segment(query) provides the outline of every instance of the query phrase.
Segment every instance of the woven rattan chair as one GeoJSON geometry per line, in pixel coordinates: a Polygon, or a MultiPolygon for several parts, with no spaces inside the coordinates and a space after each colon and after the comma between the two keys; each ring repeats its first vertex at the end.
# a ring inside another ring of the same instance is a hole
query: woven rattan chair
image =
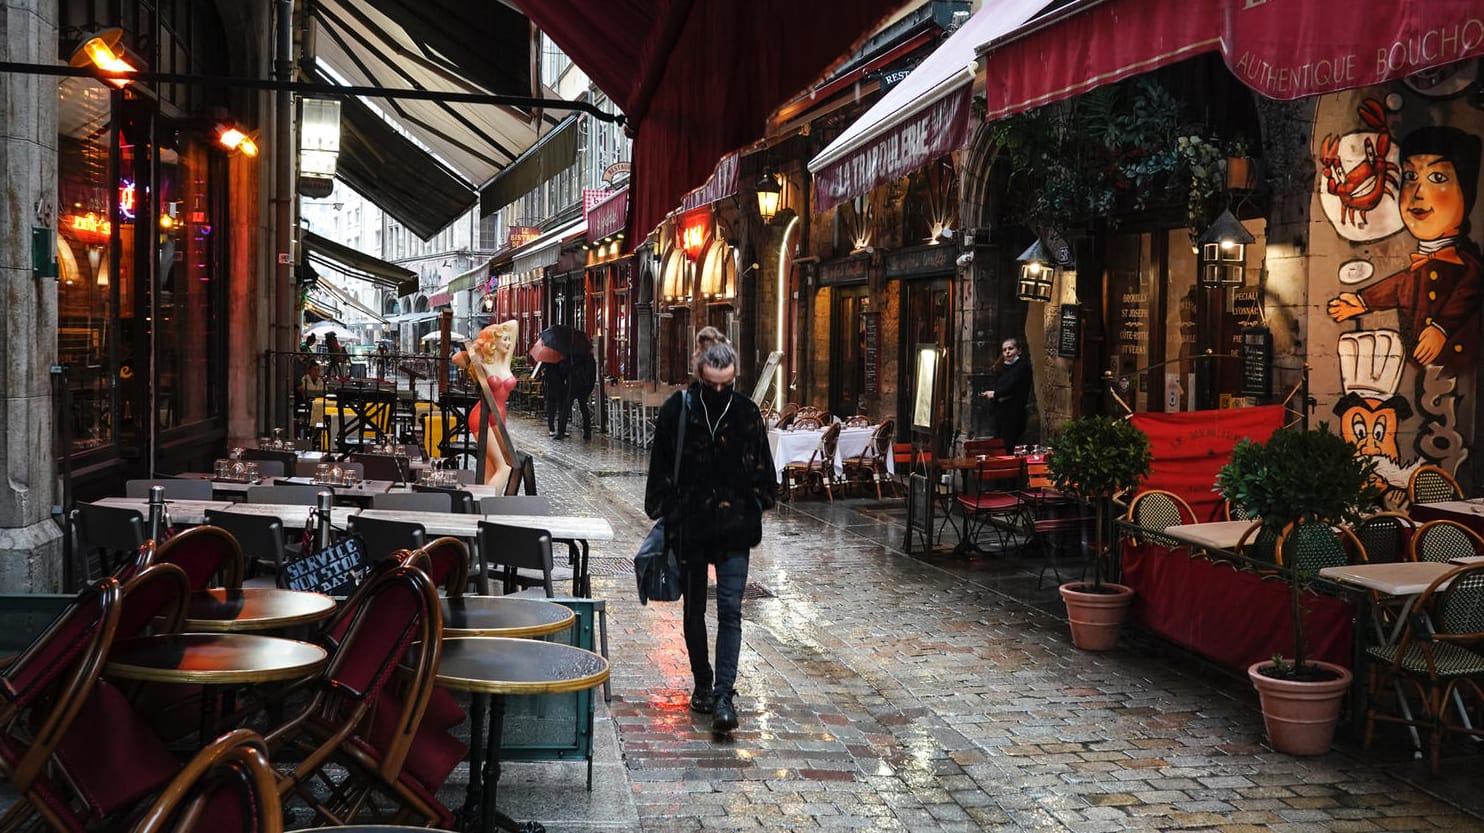
{"type": "Polygon", "coordinates": [[[792,462],[785,465],[783,474],[787,497],[791,500],[797,490],[807,488],[816,482],[832,503],[833,498],[832,487],[836,480],[834,464],[840,432],[840,425],[836,424],[825,430],[809,459],[803,462],[792,462]]]}
{"type": "Polygon", "coordinates": [[[1365,549],[1351,532],[1344,527],[1336,528],[1324,522],[1297,522],[1284,529],[1278,540],[1276,549],[1277,563],[1305,574],[1314,573],[1326,567],[1341,566],[1351,563],[1364,563],[1366,559],[1365,549]]]}
{"type": "Polygon", "coordinates": [[[1415,522],[1407,515],[1397,512],[1378,512],[1363,519],[1352,527],[1352,531],[1366,549],[1368,560],[1373,563],[1386,563],[1411,560],[1410,542],[1416,527],[1415,522]]]}
{"type": "MultiPolygon", "coordinates": [[[[1184,500],[1174,493],[1163,490],[1146,490],[1140,492],[1130,504],[1126,517],[1127,521],[1149,532],[1158,533],[1171,526],[1196,523],[1196,518],[1193,510],[1184,500]]],[[[1151,536],[1163,542],[1169,542],[1173,540],[1156,535],[1151,536]]]]}
{"type": "Polygon", "coordinates": [[[1411,560],[1416,561],[1445,562],[1455,558],[1484,554],[1484,539],[1467,527],[1452,520],[1436,520],[1424,524],[1413,533],[1409,549],[1411,560]]]}
{"type": "Polygon", "coordinates": [[[868,479],[873,483],[878,501],[882,498],[881,489],[882,481],[892,482],[890,472],[887,467],[887,461],[892,449],[895,432],[895,421],[887,418],[877,427],[860,455],[842,460],[842,475],[847,483],[857,478],[863,483],[868,479]]]}
{"type": "Polygon", "coordinates": [[[1462,732],[1475,736],[1484,735],[1484,727],[1467,728],[1461,721],[1454,723],[1453,694],[1457,692],[1465,706],[1484,704],[1484,655],[1471,648],[1484,643],[1484,564],[1467,565],[1438,578],[1419,596],[1397,642],[1368,647],[1368,703],[1364,742],[1367,749],[1372,741],[1376,721],[1393,722],[1429,731],[1431,768],[1437,772],[1441,742],[1448,732],[1462,732]],[[1408,692],[1416,693],[1416,702],[1409,702],[1408,692]]]}
{"type": "Polygon", "coordinates": [[[1464,495],[1456,480],[1446,471],[1436,465],[1423,465],[1414,470],[1408,484],[1408,495],[1411,503],[1430,503],[1461,500],[1464,495]]]}

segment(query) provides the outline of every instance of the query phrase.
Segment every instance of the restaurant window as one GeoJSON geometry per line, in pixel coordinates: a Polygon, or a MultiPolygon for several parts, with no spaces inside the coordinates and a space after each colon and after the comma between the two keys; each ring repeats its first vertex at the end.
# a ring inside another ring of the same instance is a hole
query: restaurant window
{"type": "Polygon", "coordinates": [[[630,378],[632,371],[630,363],[630,299],[632,280],[632,260],[625,260],[614,266],[611,281],[611,327],[608,363],[605,373],[623,378],[630,378]]]}
{"type": "Polygon", "coordinates": [[[61,206],[57,242],[59,266],[57,348],[57,362],[65,367],[70,401],[67,430],[74,451],[84,451],[116,442],[117,409],[112,382],[116,365],[114,347],[117,306],[112,244],[109,140],[111,91],[102,83],[88,79],[70,78],[59,81],[58,140],[59,199],[61,206]]]}
{"type": "Polygon", "coordinates": [[[841,287],[834,290],[830,325],[831,347],[830,365],[831,369],[829,411],[842,417],[863,413],[864,371],[863,355],[864,327],[863,313],[868,305],[867,286],[841,287]]]}

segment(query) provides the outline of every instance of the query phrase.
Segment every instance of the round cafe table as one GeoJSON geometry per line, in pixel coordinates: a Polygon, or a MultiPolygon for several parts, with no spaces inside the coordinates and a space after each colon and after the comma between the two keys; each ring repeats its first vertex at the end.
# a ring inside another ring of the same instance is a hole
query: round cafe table
{"type": "Polygon", "coordinates": [[[471,692],[477,697],[471,712],[470,775],[463,816],[466,826],[474,817],[474,805],[480,806],[480,830],[488,833],[498,828],[521,833],[544,833],[544,827],[535,821],[519,824],[496,808],[496,792],[500,770],[500,745],[503,729],[505,695],[551,694],[581,691],[599,686],[609,677],[609,662],[598,654],[573,646],[543,641],[496,637],[444,638],[437,677],[438,684],[446,688],[471,692]],[[489,719],[482,768],[479,759],[478,737],[484,717],[477,701],[482,695],[488,702],[489,719]]]}
{"type": "Polygon", "coordinates": [[[309,623],[329,618],[335,611],[335,600],[323,594],[268,587],[247,587],[235,589],[213,588],[193,593],[189,599],[183,629],[189,632],[209,632],[213,633],[267,630],[309,623]]]}
{"type": "MultiPolygon", "coordinates": [[[[233,633],[210,634],[183,633],[171,635],[159,635],[120,640],[113,645],[103,671],[105,676],[151,682],[230,686],[287,681],[306,677],[318,671],[329,658],[325,649],[309,643],[264,635],[233,633]]],[[[204,697],[201,717],[202,743],[214,737],[214,697],[204,697]]]]}
{"type": "Polygon", "coordinates": [[[572,610],[562,605],[538,599],[467,595],[441,599],[443,618],[443,632],[446,637],[496,636],[503,637],[535,637],[563,631],[572,625],[576,617],[572,610]]]}

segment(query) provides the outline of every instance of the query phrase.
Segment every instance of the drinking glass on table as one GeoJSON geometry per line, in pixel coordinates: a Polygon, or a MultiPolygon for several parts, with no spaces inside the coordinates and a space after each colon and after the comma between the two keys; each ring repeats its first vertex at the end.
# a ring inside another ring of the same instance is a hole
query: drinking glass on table
{"type": "Polygon", "coordinates": [[[227,480],[230,476],[230,468],[231,464],[229,460],[225,458],[220,458],[215,460],[213,470],[213,479],[220,480],[227,480]]]}
{"type": "Polygon", "coordinates": [[[258,483],[261,479],[261,475],[258,463],[251,461],[247,463],[246,472],[246,478],[249,483],[258,483]]]}

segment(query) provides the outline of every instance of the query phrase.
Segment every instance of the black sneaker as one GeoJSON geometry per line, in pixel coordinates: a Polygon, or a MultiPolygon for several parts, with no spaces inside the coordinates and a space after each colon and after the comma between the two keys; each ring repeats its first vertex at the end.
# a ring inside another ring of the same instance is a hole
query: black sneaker
{"type": "Polygon", "coordinates": [[[712,713],[714,705],[714,695],[712,690],[709,686],[705,687],[698,686],[694,689],[690,699],[690,709],[695,712],[705,714],[712,713]]]}
{"type": "Polygon", "coordinates": [[[738,719],[732,702],[733,694],[725,693],[716,697],[713,715],[713,731],[720,733],[730,732],[738,726],[738,719]]]}

